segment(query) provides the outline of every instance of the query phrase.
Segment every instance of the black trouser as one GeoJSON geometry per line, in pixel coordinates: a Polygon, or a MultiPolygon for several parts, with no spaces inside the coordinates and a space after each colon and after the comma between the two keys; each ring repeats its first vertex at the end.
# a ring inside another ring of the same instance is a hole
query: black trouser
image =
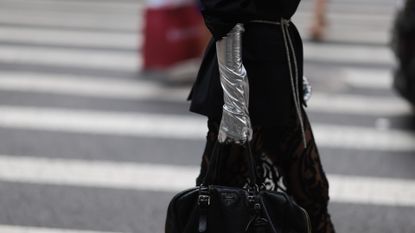
{"type": "MultiPolygon", "coordinates": [[[[297,117],[293,116],[292,121],[283,127],[255,127],[252,143],[252,149],[256,160],[258,178],[265,186],[269,190],[284,189],[301,206],[306,209],[310,216],[313,233],[331,233],[335,232],[330,216],[327,209],[329,198],[328,192],[329,186],[327,179],[322,167],[319,154],[312,132],[310,124],[305,112],[303,112],[307,144],[307,148],[304,148],[302,135],[298,122],[297,117]]],[[[246,161],[243,160],[241,147],[237,145],[231,145],[227,147],[226,157],[223,161],[223,168],[221,172],[221,180],[224,185],[237,186],[242,187],[246,184],[247,172],[246,161]]],[[[201,172],[197,180],[199,185],[206,172],[212,150],[217,138],[219,121],[210,119],[208,122],[209,131],[207,135],[207,140],[201,166],[201,172]]]]}

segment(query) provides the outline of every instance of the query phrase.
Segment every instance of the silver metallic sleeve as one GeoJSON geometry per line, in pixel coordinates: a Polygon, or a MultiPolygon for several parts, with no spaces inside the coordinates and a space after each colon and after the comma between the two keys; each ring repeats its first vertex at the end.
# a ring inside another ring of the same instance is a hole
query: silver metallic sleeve
{"type": "Polygon", "coordinates": [[[307,77],[305,76],[303,76],[303,99],[306,104],[311,98],[312,94],[312,88],[310,83],[307,77]]]}
{"type": "Polygon", "coordinates": [[[251,140],[252,136],[252,128],[248,110],[249,100],[249,86],[247,74],[242,62],[242,35],[244,28],[242,24],[237,24],[227,35],[227,36],[216,42],[217,57],[219,66],[220,80],[224,95],[224,101],[222,117],[219,129],[218,138],[219,142],[225,142],[244,143],[251,140]]]}

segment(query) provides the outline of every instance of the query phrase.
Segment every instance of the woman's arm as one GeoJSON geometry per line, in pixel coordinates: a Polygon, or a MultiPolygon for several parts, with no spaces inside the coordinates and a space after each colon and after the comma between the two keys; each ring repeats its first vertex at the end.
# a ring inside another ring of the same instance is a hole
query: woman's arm
{"type": "Polygon", "coordinates": [[[243,144],[244,143],[251,140],[252,134],[252,129],[248,110],[249,100],[249,84],[247,74],[242,62],[242,35],[244,28],[242,24],[236,24],[226,36],[216,42],[217,57],[218,61],[221,85],[223,90],[224,100],[221,123],[220,124],[218,138],[219,142],[230,142],[243,144]]]}

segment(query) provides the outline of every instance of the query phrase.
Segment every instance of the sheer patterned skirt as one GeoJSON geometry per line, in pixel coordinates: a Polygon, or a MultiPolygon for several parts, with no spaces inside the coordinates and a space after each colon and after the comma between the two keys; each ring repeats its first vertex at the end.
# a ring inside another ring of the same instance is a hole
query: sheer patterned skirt
{"type": "MultiPolygon", "coordinates": [[[[283,127],[273,127],[269,128],[259,127],[254,128],[253,140],[251,141],[253,153],[256,160],[257,174],[257,178],[264,186],[268,190],[278,190],[286,192],[301,206],[306,209],[310,216],[313,233],[334,233],[335,231],[327,208],[329,199],[328,191],[329,185],[321,163],[319,153],[314,138],[310,124],[305,112],[303,112],[305,128],[306,138],[308,146],[304,148],[301,130],[298,122],[297,117],[293,116],[291,122],[283,127]]],[[[230,145],[226,148],[228,156],[223,160],[223,168],[221,172],[221,182],[225,185],[242,187],[246,185],[247,181],[247,169],[246,162],[242,155],[242,148],[237,145],[230,145]]],[[[219,121],[210,119],[208,123],[209,130],[205,150],[202,159],[200,176],[196,179],[199,185],[206,172],[213,146],[216,143],[219,121]]]]}

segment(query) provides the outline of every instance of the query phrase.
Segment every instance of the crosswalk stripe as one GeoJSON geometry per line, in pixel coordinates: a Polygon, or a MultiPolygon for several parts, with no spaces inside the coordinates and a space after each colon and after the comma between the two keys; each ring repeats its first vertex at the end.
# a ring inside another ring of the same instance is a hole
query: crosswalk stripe
{"type": "MultiPolygon", "coordinates": [[[[347,22],[351,24],[358,22],[362,23],[362,25],[368,24],[389,25],[394,15],[382,13],[377,13],[367,14],[367,12],[351,12],[331,11],[327,11],[327,17],[331,20],[339,23],[343,22],[347,22]]],[[[301,19],[310,19],[314,16],[312,11],[299,11],[295,16],[296,18],[301,19]]]]}
{"type": "MultiPolygon", "coordinates": [[[[143,35],[142,33],[132,31],[130,33],[104,32],[87,32],[84,30],[64,29],[51,29],[39,28],[35,29],[30,27],[18,28],[7,26],[0,26],[0,41],[8,42],[8,41],[25,43],[35,45],[50,45],[73,46],[103,47],[133,50],[137,50],[137,47],[142,45],[143,41],[143,35]]],[[[389,39],[389,33],[382,31],[371,30],[369,31],[365,28],[354,27],[342,27],[341,30],[337,28],[328,28],[328,39],[331,40],[349,40],[347,41],[359,40],[359,41],[366,40],[371,43],[386,43],[389,39]],[[356,38],[355,34],[360,34],[363,38],[356,38]]],[[[306,21],[298,21],[298,27],[303,31],[307,31],[307,25],[306,21]]]]}
{"type": "MultiPolygon", "coordinates": [[[[179,166],[155,164],[135,163],[125,163],[102,161],[88,161],[61,159],[39,158],[19,156],[0,155],[0,180],[11,182],[63,185],[71,185],[78,186],[146,190],[162,192],[176,192],[194,186],[195,179],[199,171],[199,167],[187,166],[179,166]]],[[[410,180],[383,178],[350,176],[340,175],[329,175],[331,187],[330,192],[332,202],[339,202],[382,205],[405,206],[415,206],[415,201],[413,197],[415,194],[415,182],[410,180]]]]}
{"type": "MultiPolygon", "coordinates": [[[[129,53],[102,51],[83,51],[71,49],[40,47],[27,47],[0,45],[0,62],[12,62],[18,64],[29,64],[52,65],[70,66],[92,68],[107,68],[132,71],[141,68],[141,56],[133,51],[129,53]]],[[[390,52],[382,49],[354,46],[350,48],[346,46],[338,45],[327,45],[323,46],[315,44],[305,44],[305,59],[314,61],[337,62],[358,62],[378,64],[393,64],[393,59],[390,52]]]]}
{"type": "MultiPolygon", "coordinates": [[[[89,36],[77,37],[70,33],[63,33],[61,34],[57,31],[53,32],[39,31],[37,36],[33,37],[34,30],[30,30],[26,31],[22,30],[4,28],[4,32],[0,34],[0,38],[23,42],[44,43],[67,45],[72,43],[72,45],[93,45],[97,46],[102,45],[120,48],[127,48],[133,49],[141,45],[142,36],[137,31],[137,36],[116,35],[100,38],[99,34],[88,33],[89,36]],[[136,42],[133,41],[137,38],[136,42]]],[[[346,62],[344,63],[357,62],[375,64],[394,64],[394,59],[391,53],[388,49],[381,47],[370,47],[358,45],[349,46],[343,45],[324,45],[309,43],[305,43],[305,60],[332,62],[346,62]]],[[[0,46],[0,61],[4,60],[11,59],[21,62],[41,63],[54,64],[60,61],[60,65],[67,63],[70,65],[71,61],[88,60],[92,59],[75,59],[71,57],[74,52],[69,50],[62,49],[58,51],[47,48],[27,48],[4,46],[0,46]],[[10,51],[13,51],[16,56],[10,59],[10,51]],[[51,59],[47,55],[53,53],[55,59],[51,59]],[[45,54],[40,52],[45,50],[45,54]],[[64,59],[70,57],[72,59],[64,59]]],[[[88,25],[88,22],[93,23],[101,22],[96,28],[111,26],[111,22],[107,23],[100,20],[87,18],[85,19],[78,19],[83,26],[88,25]]],[[[118,60],[122,59],[125,61],[111,65],[121,68],[130,68],[130,62],[125,60],[130,60],[133,58],[120,57],[121,55],[114,54],[114,60],[118,60]]],[[[134,21],[134,23],[123,23],[122,20],[117,21],[116,27],[129,24],[134,28],[133,31],[137,30],[138,19],[125,20],[130,21],[134,21]]],[[[31,19],[27,22],[34,22],[38,20],[43,20],[42,16],[50,24],[50,16],[41,14],[34,16],[37,20],[31,19]]],[[[56,17],[60,21],[64,20],[60,26],[74,23],[73,17],[65,21],[65,17],[56,17]]],[[[11,18],[6,16],[11,13],[6,11],[6,14],[0,14],[0,22],[6,22],[11,18]],[[1,17],[5,17],[5,21],[1,17]]],[[[85,62],[84,66],[90,65],[93,66],[90,62],[85,62]]],[[[20,14],[17,20],[23,20],[20,14]]],[[[102,62],[104,67],[109,63],[102,62]]],[[[54,23],[59,22],[53,19],[54,23]]]]}
{"type": "MultiPolygon", "coordinates": [[[[204,118],[200,117],[160,114],[126,113],[56,109],[22,107],[4,106],[0,106],[0,127],[66,132],[119,135],[161,138],[173,138],[191,140],[203,140],[206,130],[204,118]]],[[[324,147],[341,148],[380,151],[415,151],[415,134],[409,131],[393,130],[379,130],[362,127],[328,125],[324,124],[313,124],[317,142],[319,146],[324,147]]]]}
{"type": "MultiPolygon", "coordinates": [[[[331,27],[327,28],[325,35],[325,40],[329,42],[350,43],[358,44],[381,45],[387,45],[390,40],[390,33],[386,32],[382,30],[368,30],[369,26],[365,27],[351,26],[346,25],[341,27],[331,27]]],[[[303,20],[294,22],[298,25],[299,31],[301,31],[303,35],[302,36],[304,40],[308,41],[312,40],[309,33],[306,33],[310,30],[309,27],[309,20],[303,20]]]]}
{"type": "Polygon", "coordinates": [[[354,45],[324,44],[320,44],[304,43],[304,57],[306,60],[326,62],[353,63],[370,64],[374,64],[391,65],[395,63],[394,57],[391,51],[386,48],[382,47],[369,47],[362,45],[354,45]]]}
{"type": "Polygon", "coordinates": [[[415,195],[415,182],[412,180],[406,180],[387,178],[379,178],[369,177],[351,176],[329,175],[330,183],[330,194],[335,202],[366,204],[375,204],[395,206],[415,206],[415,200],[409,197],[415,195]]]}
{"type": "MultiPolygon", "coordinates": [[[[62,8],[67,10],[72,9],[81,10],[90,9],[99,10],[109,10],[113,11],[116,10],[131,11],[137,7],[142,8],[146,5],[143,1],[97,1],[85,1],[81,2],[75,1],[64,1],[42,0],[33,1],[21,0],[1,0],[0,3],[1,3],[9,7],[15,7],[40,10],[58,9],[62,8]]],[[[360,13],[370,19],[367,15],[367,11],[373,14],[383,14],[382,18],[386,18],[393,13],[393,8],[394,4],[390,4],[384,5],[380,4],[374,5],[368,2],[362,3],[358,6],[354,4],[349,4],[342,2],[331,2],[329,5],[329,12],[332,12],[334,18],[338,13],[347,12],[360,13]]],[[[299,14],[310,11],[308,10],[312,8],[312,3],[306,2],[300,3],[300,9],[299,14]]]]}
{"type": "Polygon", "coordinates": [[[410,105],[402,99],[389,97],[354,95],[336,95],[320,93],[314,93],[309,103],[309,109],[314,112],[320,112],[340,114],[355,114],[379,117],[389,117],[407,115],[411,114],[412,110],[410,105]]]}
{"type": "MultiPolygon", "coordinates": [[[[131,16],[144,8],[146,5],[139,1],[135,2],[85,2],[43,1],[30,2],[18,0],[17,1],[3,0],[2,3],[11,6],[17,7],[16,10],[0,11],[0,22],[7,23],[16,23],[32,25],[77,26],[81,27],[112,28],[135,30],[138,28],[135,22],[138,18],[133,20],[131,19],[125,20],[125,14],[115,20],[107,20],[104,18],[100,20],[90,20],[90,17],[86,17],[82,22],[77,19],[85,17],[73,17],[74,14],[81,12],[88,13],[91,17],[90,10],[94,11],[94,17],[101,15],[106,15],[108,18],[108,13],[115,12],[128,12],[131,16]],[[62,16],[67,15],[68,9],[74,10],[68,16],[69,20],[62,16]],[[38,15],[33,14],[33,8],[42,13],[38,15]],[[54,17],[53,13],[59,13],[60,15],[54,17]],[[105,14],[98,14],[99,12],[103,12],[105,14]],[[50,20],[51,16],[54,20],[50,20]],[[60,10],[55,12],[53,10],[60,10]]],[[[385,6],[373,6],[373,4],[359,5],[359,11],[363,8],[368,8],[373,13],[367,16],[367,11],[351,15],[350,13],[344,14],[344,4],[333,3],[329,5],[332,6],[329,12],[333,12],[329,19],[337,23],[348,22],[358,22],[360,26],[367,24],[372,29],[374,24],[383,26],[391,21],[389,14],[386,10],[390,11],[391,7],[385,6]],[[374,12],[376,17],[374,18],[374,12]]],[[[310,17],[310,11],[301,10],[294,19],[308,25],[310,17]]],[[[354,33],[361,35],[360,31],[354,33]]],[[[304,3],[304,9],[308,9],[304,3]]]]}
{"type": "MultiPolygon", "coordinates": [[[[17,1],[18,2],[0,1],[4,4],[7,4],[9,12],[24,12],[30,15],[36,10],[36,12],[41,12],[48,15],[52,15],[58,13],[62,13],[65,15],[74,15],[86,13],[92,9],[94,13],[94,17],[99,17],[109,13],[122,13],[131,15],[135,15],[139,11],[145,10],[146,5],[153,7],[157,7],[162,3],[156,2],[154,6],[140,2],[126,4],[126,1],[123,4],[106,2],[107,4],[88,2],[81,3],[77,2],[36,1],[34,4],[29,2],[24,3],[17,1]]],[[[353,23],[354,22],[359,22],[361,26],[366,24],[371,25],[376,24],[380,25],[383,24],[385,25],[391,23],[391,14],[388,14],[391,10],[385,7],[381,7],[373,9],[373,5],[370,5],[372,14],[368,15],[366,11],[349,11],[345,12],[342,8],[344,6],[339,6],[333,7],[329,12],[328,17],[332,20],[340,23],[345,22],[353,23]]],[[[309,10],[305,6],[295,15],[294,19],[305,22],[312,17],[313,12],[309,10]]]]}
{"type": "Polygon", "coordinates": [[[121,12],[122,14],[115,12],[116,13],[107,12],[102,14],[98,14],[93,12],[95,14],[88,13],[88,10],[93,11],[94,8],[86,7],[77,11],[60,10],[54,9],[48,10],[44,9],[43,11],[36,11],[28,9],[27,10],[21,9],[9,9],[5,10],[0,8],[0,14],[11,16],[11,20],[19,19],[23,20],[27,20],[31,19],[35,21],[43,22],[44,17],[48,17],[58,20],[54,23],[67,22],[71,18],[77,19],[73,22],[82,22],[91,23],[95,20],[105,20],[112,19],[116,20],[120,23],[124,22],[130,25],[136,24],[139,18],[137,14],[141,7],[137,7],[131,8],[130,12],[121,12]],[[25,13],[20,15],[20,18],[12,15],[17,13],[25,13]]]}
{"type": "MultiPolygon", "coordinates": [[[[339,11],[342,12],[348,12],[359,13],[361,12],[366,14],[371,13],[378,13],[378,14],[382,13],[386,15],[393,14],[394,12],[394,4],[390,2],[387,3],[389,4],[374,4],[366,1],[360,5],[352,4],[342,1],[331,1],[328,5],[328,11],[334,13],[339,11]]],[[[314,7],[314,2],[310,1],[305,1],[300,3],[299,10],[302,11],[312,10],[314,7]]]]}
{"type": "Polygon", "coordinates": [[[99,161],[86,161],[61,159],[33,158],[27,157],[2,155],[0,158],[0,180],[6,181],[55,184],[100,187],[147,190],[169,192],[191,187],[197,174],[197,168],[193,167],[178,167],[166,165],[159,165],[127,163],[99,161]]]}
{"type": "Polygon", "coordinates": [[[189,91],[189,87],[163,87],[153,82],[138,80],[125,80],[110,78],[92,78],[88,76],[60,74],[44,74],[25,72],[4,72],[0,71],[0,90],[8,90],[28,92],[34,92],[58,94],[72,95],[92,97],[123,99],[132,99],[141,100],[152,99],[184,102],[189,91]]]}
{"type": "Polygon", "coordinates": [[[74,30],[43,29],[23,28],[19,28],[8,26],[0,26],[0,44],[2,41],[9,42],[16,42],[27,43],[31,45],[44,45],[75,46],[101,47],[121,49],[128,49],[134,51],[138,51],[137,48],[141,43],[138,38],[138,33],[134,33],[98,32],[93,32],[74,30]]]}
{"type": "Polygon", "coordinates": [[[111,17],[111,15],[107,15],[107,17],[92,17],[90,13],[89,17],[88,15],[73,17],[75,16],[67,15],[67,17],[59,17],[59,13],[52,17],[50,14],[39,13],[35,14],[34,12],[26,14],[21,14],[16,12],[8,11],[0,11],[0,23],[7,24],[17,24],[35,27],[43,26],[44,27],[68,27],[80,29],[98,29],[119,30],[136,31],[142,25],[137,17],[131,16],[127,17],[125,16],[115,15],[111,17]]]}
{"type": "Polygon", "coordinates": [[[0,109],[0,126],[42,130],[91,133],[98,134],[107,134],[137,136],[150,137],[173,138],[190,139],[197,140],[202,139],[205,133],[203,127],[205,123],[202,117],[198,118],[178,115],[171,115],[168,117],[164,114],[121,113],[111,112],[85,111],[79,111],[60,109],[48,109],[24,108],[9,106],[2,106],[0,109]]]}
{"type": "Polygon", "coordinates": [[[59,66],[64,66],[103,69],[110,69],[128,71],[137,71],[141,63],[140,57],[135,53],[126,53],[105,51],[90,51],[74,50],[55,48],[34,47],[28,48],[23,48],[19,46],[8,46],[4,45],[0,47],[0,62],[19,64],[29,64],[59,66]]]}
{"type": "MultiPolygon", "coordinates": [[[[77,230],[62,229],[54,228],[36,227],[22,226],[2,225],[0,225],[0,232],[5,233],[118,233],[116,232],[109,232],[97,231],[77,230]]],[[[122,232],[117,232],[120,233],[122,232]]]]}
{"type": "Polygon", "coordinates": [[[98,13],[108,13],[113,12],[118,13],[133,12],[137,9],[142,9],[145,5],[143,1],[138,1],[134,2],[130,1],[64,1],[42,0],[31,1],[23,0],[1,0],[0,3],[5,8],[13,10],[17,9],[21,12],[25,10],[29,11],[41,11],[47,13],[51,11],[53,12],[56,10],[61,10],[65,12],[70,12],[75,14],[78,12],[89,11],[95,15],[98,13]]]}
{"type": "Polygon", "coordinates": [[[410,131],[371,129],[363,127],[327,125],[323,124],[313,124],[314,132],[316,139],[317,145],[330,148],[358,149],[362,150],[385,151],[415,151],[415,134],[410,131]]]}
{"type": "MultiPolygon", "coordinates": [[[[190,87],[165,87],[149,82],[137,80],[133,80],[125,81],[106,78],[97,79],[86,76],[80,76],[60,74],[56,75],[25,72],[12,72],[0,71],[0,90],[22,91],[26,92],[60,94],[82,96],[98,98],[130,99],[139,100],[146,100],[150,99],[157,100],[184,102],[189,92],[190,87]]],[[[387,116],[394,116],[407,115],[411,113],[411,108],[408,103],[400,99],[396,98],[375,96],[371,97],[367,96],[351,95],[335,95],[320,93],[314,93],[309,105],[309,111],[348,114],[354,114],[384,117],[387,116]]],[[[346,82],[354,85],[364,87],[379,78],[379,84],[373,84],[381,86],[385,85],[382,77],[375,74],[355,73],[345,70],[345,76],[346,82]],[[357,79],[366,79],[367,77],[369,81],[362,81],[357,79]]]]}
{"type": "Polygon", "coordinates": [[[359,69],[345,68],[340,72],[344,77],[345,82],[349,85],[354,87],[370,89],[392,89],[392,77],[393,73],[389,70],[369,69],[359,69]]]}

